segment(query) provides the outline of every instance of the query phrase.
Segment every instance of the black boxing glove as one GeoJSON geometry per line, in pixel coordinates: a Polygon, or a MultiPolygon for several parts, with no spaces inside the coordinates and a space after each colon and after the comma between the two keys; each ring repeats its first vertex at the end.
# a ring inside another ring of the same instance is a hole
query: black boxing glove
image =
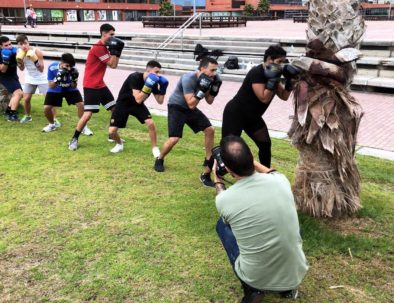
{"type": "Polygon", "coordinates": [[[275,91],[278,85],[282,73],[282,69],[280,65],[278,64],[269,64],[265,66],[264,71],[264,75],[267,79],[266,87],[268,90],[275,91]]]}
{"type": "Polygon", "coordinates": [[[212,83],[210,90],[210,95],[214,97],[216,97],[218,94],[220,88],[222,84],[222,80],[221,80],[219,75],[215,75],[215,76],[212,83]]]}
{"type": "Polygon", "coordinates": [[[111,55],[116,55],[114,56],[120,57],[125,44],[124,43],[123,41],[115,37],[110,37],[107,42],[108,49],[111,55]]]}
{"type": "Polygon", "coordinates": [[[69,73],[70,73],[71,81],[76,82],[78,81],[79,76],[79,72],[76,68],[72,67],[69,73]]]}
{"type": "Polygon", "coordinates": [[[283,69],[283,75],[285,79],[285,89],[288,91],[292,91],[293,89],[293,82],[292,80],[296,78],[301,72],[301,70],[295,66],[294,66],[290,64],[286,64],[283,69]]]}
{"type": "Polygon", "coordinates": [[[53,81],[59,86],[62,87],[70,87],[71,85],[71,83],[69,79],[69,71],[65,69],[61,68],[60,67],[53,81]]]}
{"type": "Polygon", "coordinates": [[[194,96],[199,100],[203,99],[205,97],[205,93],[210,89],[213,81],[214,80],[203,73],[202,73],[198,79],[195,94],[194,96]]]}

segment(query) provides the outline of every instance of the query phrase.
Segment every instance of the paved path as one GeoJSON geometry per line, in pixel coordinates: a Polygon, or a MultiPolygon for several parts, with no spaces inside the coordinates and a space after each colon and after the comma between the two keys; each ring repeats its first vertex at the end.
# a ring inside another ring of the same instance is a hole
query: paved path
{"type": "MultiPolygon", "coordinates": [[[[372,150],[366,149],[359,152],[374,153],[374,148],[390,152],[385,156],[394,160],[394,96],[381,94],[353,92],[353,96],[361,103],[365,113],[360,126],[358,142],[360,146],[372,148],[372,150]]],[[[224,35],[260,37],[281,37],[304,38],[306,25],[279,20],[280,21],[248,22],[248,26],[244,28],[203,29],[203,35],[224,35]]],[[[272,103],[264,116],[269,128],[280,132],[287,132],[290,125],[289,117],[293,112],[292,101],[284,102],[276,98],[272,103]]],[[[206,113],[209,118],[221,121],[224,105],[235,95],[241,84],[237,82],[225,81],[214,104],[210,106],[203,102],[199,107],[206,113]]],[[[367,22],[366,38],[373,39],[386,39],[394,37],[394,22],[367,22]]],[[[168,34],[172,33],[175,29],[161,29],[143,28],[141,22],[113,22],[119,32],[159,33],[168,34]]],[[[98,30],[100,23],[70,23],[62,25],[40,26],[40,30],[46,29],[51,30],[82,32],[80,31],[94,31],[98,30]]],[[[132,71],[108,69],[105,78],[107,84],[116,97],[124,79],[132,71]]],[[[146,104],[151,108],[166,111],[166,105],[159,105],[150,98],[146,104]]],[[[170,81],[169,94],[173,91],[179,76],[168,76],[170,81]]],[[[5,26],[2,28],[21,28],[21,33],[25,31],[22,26],[5,26]]],[[[80,79],[83,78],[84,65],[78,64],[81,75],[80,79]]],[[[190,29],[186,34],[198,34],[198,29],[190,29]]],[[[31,31],[36,29],[29,29],[25,32],[31,31]]]]}

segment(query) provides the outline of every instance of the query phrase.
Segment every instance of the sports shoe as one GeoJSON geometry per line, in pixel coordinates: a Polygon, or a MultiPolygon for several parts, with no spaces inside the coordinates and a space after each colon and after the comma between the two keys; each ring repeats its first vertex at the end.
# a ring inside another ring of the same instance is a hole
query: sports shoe
{"type": "Polygon", "coordinates": [[[154,166],[155,171],[158,172],[164,172],[164,159],[162,159],[156,158],[154,166]]]}
{"type": "Polygon", "coordinates": [[[47,132],[45,133],[51,132],[56,130],[56,125],[54,124],[49,124],[41,130],[43,131],[41,132],[47,132]]]}
{"type": "Polygon", "coordinates": [[[83,134],[87,136],[89,136],[93,135],[93,132],[89,129],[87,125],[86,125],[81,132],[83,134]]]}
{"type": "Polygon", "coordinates": [[[291,298],[296,299],[298,296],[298,290],[296,289],[292,290],[286,291],[283,292],[280,292],[280,296],[283,298],[291,298]]]}
{"type": "Polygon", "coordinates": [[[20,123],[24,123],[31,122],[32,121],[32,117],[30,116],[25,115],[20,121],[20,123]]]}
{"type": "MultiPolygon", "coordinates": [[[[108,138],[108,142],[113,143],[116,141],[114,140],[113,140],[109,135],[108,138]]],[[[125,140],[121,138],[121,142],[124,143],[125,143],[125,140]]]]}
{"type": "Polygon", "coordinates": [[[7,121],[12,122],[19,122],[19,120],[17,114],[8,114],[7,117],[7,121]]]}
{"type": "Polygon", "coordinates": [[[210,173],[201,173],[200,177],[200,181],[202,182],[204,186],[211,187],[215,187],[215,185],[213,181],[211,180],[210,173]]]}
{"type": "Polygon", "coordinates": [[[60,122],[56,117],[54,120],[54,124],[56,128],[62,127],[61,126],[62,124],[60,122]]]}
{"type": "Polygon", "coordinates": [[[109,151],[112,153],[117,153],[123,151],[123,144],[116,144],[115,147],[114,147],[109,151]]]}
{"type": "Polygon", "coordinates": [[[69,143],[69,147],[68,145],[69,150],[73,151],[77,150],[78,146],[78,140],[76,138],[72,138],[70,142],[69,143]]]}
{"type": "Polygon", "coordinates": [[[160,149],[156,146],[152,148],[152,153],[154,157],[154,158],[158,158],[160,155],[160,149]]]}
{"type": "Polygon", "coordinates": [[[264,292],[260,291],[257,291],[250,294],[251,295],[246,296],[242,299],[241,303],[261,303],[264,296],[264,292]]]}

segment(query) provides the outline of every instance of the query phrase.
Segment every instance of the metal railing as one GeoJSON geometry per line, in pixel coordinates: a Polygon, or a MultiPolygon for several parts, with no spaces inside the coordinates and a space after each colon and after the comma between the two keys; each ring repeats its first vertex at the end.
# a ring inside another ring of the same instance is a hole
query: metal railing
{"type": "Polygon", "coordinates": [[[203,14],[204,13],[198,13],[200,14],[195,14],[192,16],[180,26],[177,30],[158,46],[156,50],[154,52],[155,58],[156,60],[159,53],[159,50],[166,48],[174,39],[178,37],[178,35],[181,35],[181,49],[183,52],[183,34],[186,29],[198,19],[199,19],[199,34],[201,37],[201,18],[203,14]]]}

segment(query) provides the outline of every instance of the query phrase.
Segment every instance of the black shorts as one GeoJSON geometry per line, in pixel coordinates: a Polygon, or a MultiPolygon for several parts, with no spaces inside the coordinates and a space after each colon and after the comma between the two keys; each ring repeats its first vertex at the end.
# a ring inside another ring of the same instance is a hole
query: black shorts
{"type": "Polygon", "coordinates": [[[267,127],[260,113],[255,111],[244,111],[241,105],[232,100],[233,101],[228,102],[223,112],[222,127],[222,137],[230,135],[240,136],[243,130],[249,135],[254,133],[258,130],[262,129],[266,129],[267,127]]]}
{"type": "Polygon", "coordinates": [[[192,129],[194,133],[197,133],[204,130],[209,127],[212,126],[209,120],[200,110],[196,108],[192,110],[188,109],[175,105],[168,105],[168,131],[169,137],[175,137],[182,138],[183,130],[184,125],[186,124],[192,129]]]}
{"type": "Polygon", "coordinates": [[[80,90],[76,90],[74,91],[69,91],[57,93],[53,92],[47,92],[46,96],[45,97],[44,105],[46,105],[58,107],[62,107],[62,102],[64,97],[69,105],[75,105],[75,104],[83,101],[82,96],[79,91],[80,90]]]}
{"type": "Polygon", "coordinates": [[[105,107],[106,110],[110,110],[111,108],[115,106],[116,102],[111,92],[108,88],[109,87],[102,87],[104,88],[96,89],[88,88],[84,88],[84,111],[92,112],[95,113],[99,112],[100,103],[101,104],[105,107]]]}
{"type": "Polygon", "coordinates": [[[22,90],[22,88],[18,77],[6,77],[2,76],[1,78],[0,76],[0,82],[7,90],[10,94],[15,93],[13,92],[17,90],[20,89],[22,90]]]}
{"type": "Polygon", "coordinates": [[[110,126],[121,128],[125,128],[126,126],[129,115],[136,117],[141,124],[145,124],[145,120],[152,118],[150,113],[147,107],[143,104],[134,104],[130,102],[125,102],[121,101],[116,103],[116,106],[112,114],[110,122],[110,126]]]}

